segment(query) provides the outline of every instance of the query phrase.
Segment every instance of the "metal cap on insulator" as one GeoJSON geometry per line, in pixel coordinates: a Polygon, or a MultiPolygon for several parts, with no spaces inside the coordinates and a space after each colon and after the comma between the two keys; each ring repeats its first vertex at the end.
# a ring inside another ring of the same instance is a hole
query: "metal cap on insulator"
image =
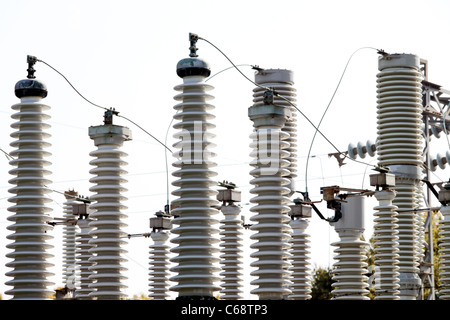
{"type": "Polygon", "coordinates": [[[41,81],[40,80],[32,79],[25,79],[18,81],[15,86],[15,95],[19,98],[36,96],[37,97],[44,98],[47,96],[48,92],[46,85],[41,81]]]}
{"type": "Polygon", "coordinates": [[[294,78],[293,71],[285,69],[260,69],[255,75],[255,82],[259,84],[270,83],[285,83],[292,84],[294,83],[293,76],[294,78]]]}
{"type": "Polygon", "coordinates": [[[419,69],[420,65],[420,59],[417,55],[411,54],[387,54],[389,55],[384,55],[379,58],[378,64],[378,68],[380,71],[386,68],[407,67],[415,68],[419,69]]]}
{"type": "Polygon", "coordinates": [[[195,57],[186,58],[181,60],[177,63],[176,71],[178,76],[182,78],[189,76],[200,76],[207,77],[211,75],[211,70],[209,64],[205,61],[201,59],[195,57]]]}

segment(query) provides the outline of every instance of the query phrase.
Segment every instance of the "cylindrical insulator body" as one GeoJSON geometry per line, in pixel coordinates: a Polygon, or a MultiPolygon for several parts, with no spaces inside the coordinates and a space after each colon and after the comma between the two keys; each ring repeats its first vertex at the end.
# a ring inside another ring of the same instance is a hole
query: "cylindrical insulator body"
{"type": "Polygon", "coordinates": [[[91,277],[93,272],[91,268],[93,264],[92,259],[91,261],[92,253],[89,251],[94,247],[90,242],[92,237],[90,234],[92,227],[88,224],[93,220],[87,218],[77,220],[77,224],[80,230],[77,234],[76,239],[77,245],[76,252],[77,274],[77,287],[75,293],[75,298],[79,300],[90,300],[93,298],[89,295],[93,292],[93,288],[91,287],[92,281],[91,277]]]}
{"type": "Polygon", "coordinates": [[[332,279],[336,282],[332,283],[333,291],[332,289],[333,300],[368,300],[369,287],[367,273],[368,273],[366,259],[367,243],[360,239],[364,231],[364,197],[349,197],[342,204],[342,218],[333,224],[339,235],[340,241],[331,244],[336,247],[335,252],[336,253],[332,279]]]}
{"type": "Polygon", "coordinates": [[[73,214],[73,207],[72,205],[76,203],[76,198],[78,193],[74,191],[66,191],[65,196],[66,200],[63,205],[63,211],[64,213],[63,218],[65,221],[63,228],[63,281],[66,287],[70,289],[75,289],[76,269],[76,237],[78,226],[77,228],[75,217],[73,214]]]}
{"type": "Polygon", "coordinates": [[[222,292],[221,299],[226,300],[237,300],[242,299],[242,272],[242,251],[241,247],[242,245],[241,240],[243,226],[242,225],[242,220],[238,217],[241,210],[239,206],[233,204],[231,205],[222,206],[221,210],[224,215],[224,219],[221,222],[220,232],[221,240],[221,255],[220,257],[223,271],[220,275],[222,279],[221,288],[222,286],[221,294],[222,292]]]}
{"type": "Polygon", "coordinates": [[[257,260],[252,262],[250,266],[258,268],[250,274],[258,278],[250,283],[258,287],[251,292],[258,295],[259,299],[273,299],[280,300],[291,293],[290,288],[289,273],[290,261],[289,263],[290,235],[291,229],[289,225],[290,218],[287,214],[290,210],[287,196],[290,192],[288,186],[291,181],[285,177],[289,175],[289,162],[286,158],[291,154],[285,150],[288,146],[286,140],[290,134],[281,130],[291,111],[286,107],[271,105],[262,105],[249,107],[249,116],[253,123],[255,130],[251,135],[252,141],[251,146],[253,150],[251,154],[253,158],[251,164],[254,168],[250,173],[254,178],[250,183],[255,186],[250,192],[256,195],[249,201],[256,204],[249,211],[256,213],[250,220],[256,222],[249,228],[255,232],[250,238],[257,241],[252,244],[251,248],[257,250],[250,255],[257,260]]]}
{"type": "Polygon", "coordinates": [[[12,109],[17,112],[12,115],[12,119],[17,120],[10,126],[17,131],[10,134],[15,140],[10,145],[15,148],[10,154],[13,158],[9,164],[15,168],[8,172],[15,177],[8,182],[15,186],[8,191],[15,195],[7,200],[15,204],[7,209],[15,214],[7,218],[14,223],[6,228],[14,232],[6,237],[13,242],[6,245],[11,251],[5,255],[13,260],[5,265],[13,269],[5,274],[13,279],[5,283],[13,289],[4,292],[8,295],[12,295],[14,299],[21,299],[44,300],[54,292],[47,288],[54,284],[46,279],[54,274],[48,270],[54,265],[47,260],[54,256],[48,250],[54,247],[47,242],[53,238],[50,232],[51,226],[47,223],[52,219],[47,215],[52,209],[47,205],[51,200],[45,195],[51,191],[47,186],[52,182],[45,177],[52,173],[44,168],[52,164],[46,158],[51,154],[44,150],[51,145],[46,141],[50,136],[45,130],[51,126],[44,122],[51,117],[44,112],[51,108],[40,101],[47,95],[47,90],[42,82],[35,80],[21,80],[16,85],[16,96],[21,99],[20,103],[13,105],[12,109]]]}
{"type": "Polygon", "coordinates": [[[123,185],[127,180],[122,176],[127,173],[122,167],[127,164],[123,159],[127,154],[120,149],[124,141],[131,140],[131,132],[128,128],[115,125],[102,125],[89,128],[89,135],[98,149],[89,154],[96,158],[89,163],[94,166],[89,172],[96,176],[89,180],[95,185],[89,189],[94,193],[91,197],[92,203],[90,207],[93,211],[89,217],[93,220],[89,226],[93,228],[90,234],[92,238],[89,243],[94,246],[90,251],[93,255],[89,261],[93,262],[91,278],[93,282],[90,286],[95,290],[89,295],[99,300],[114,299],[121,299],[127,295],[122,290],[127,287],[123,282],[126,277],[122,274],[128,269],[123,265],[127,260],[125,256],[126,250],[123,246],[127,243],[126,238],[127,234],[124,229],[127,224],[123,221],[128,216],[122,211],[127,208],[123,203],[127,198],[122,194],[127,190],[123,185]]]}
{"type": "Polygon", "coordinates": [[[378,126],[377,149],[379,165],[387,167],[396,175],[396,186],[392,188],[397,192],[393,204],[399,208],[398,216],[399,244],[400,299],[416,299],[421,282],[418,276],[419,257],[417,249],[420,245],[417,216],[414,212],[408,212],[417,208],[417,190],[421,177],[421,167],[423,163],[422,106],[422,75],[420,71],[420,60],[418,56],[407,54],[393,54],[384,56],[379,59],[379,70],[377,83],[377,102],[378,126]]]}
{"type": "Polygon", "coordinates": [[[215,207],[219,203],[215,198],[217,191],[212,188],[218,184],[212,178],[217,175],[211,168],[217,164],[209,159],[215,155],[208,149],[214,146],[210,140],[214,135],[209,131],[216,126],[210,122],[215,116],[209,112],[215,107],[207,101],[214,98],[206,92],[214,88],[204,82],[210,71],[207,65],[203,60],[192,58],[180,60],[177,66],[177,72],[183,79],[183,84],[176,86],[174,90],[181,91],[174,99],[182,102],[173,107],[178,111],[173,118],[179,120],[173,127],[179,131],[173,136],[182,140],[175,143],[174,147],[181,150],[173,154],[178,160],[172,165],[178,169],[172,175],[178,179],[172,183],[177,189],[171,193],[178,198],[172,202],[173,209],[172,213],[175,217],[172,222],[176,227],[171,232],[177,236],[170,240],[176,245],[170,250],[177,255],[170,260],[177,265],[170,269],[176,274],[171,280],[177,283],[171,290],[178,292],[178,299],[190,298],[197,299],[214,299],[214,292],[219,291],[220,287],[216,283],[220,280],[217,274],[219,270],[218,247],[218,219],[213,217],[219,213],[215,207]]]}
{"type": "Polygon", "coordinates": [[[292,235],[291,242],[292,246],[291,255],[292,267],[290,268],[292,281],[291,287],[292,293],[289,297],[289,299],[298,300],[304,300],[311,299],[311,275],[309,258],[310,250],[310,244],[309,236],[306,232],[309,222],[307,219],[300,218],[298,219],[294,219],[289,222],[292,229],[292,235]]]}
{"type": "Polygon", "coordinates": [[[441,211],[443,218],[439,223],[439,227],[440,243],[439,250],[440,262],[439,269],[440,281],[441,285],[439,289],[439,300],[450,300],[450,206],[446,205],[441,207],[441,211]]]}
{"type": "Polygon", "coordinates": [[[154,243],[149,247],[150,251],[149,286],[150,297],[156,300],[166,300],[169,296],[169,283],[168,285],[169,277],[169,251],[170,247],[167,243],[169,236],[168,232],[161,231],[155,232],[155,231],[151,233],[151,237],[154,243]]]}
{"type": "Polygon", "coordinates": [[[391,190],[376,191],[375,196],[379,203],[375,208],[374,233],[373,237],[374,241],[375,274],[374,282],[375,288],[375,300],[395,300],[399,299],[399,279],[398,242],[397,207],[391,203],[395,197],[395,192],[391,190]]]}
{"type": "MultiPolygon", "coordinates": [[[[288,169],[290,173],[286,178],[290,179],[289,189],[290,187],[290,192],[288,196],[292,196],[296,190],[295,185],[295,180],[297,176],[297,109],[292,105],[296,105],[296,89],[294,88],[293,73],[291,70],[281,69],[264,69],[258,71],[255,75],[255,83],[267,88],[271,88],[282,97],[274,96],[274,105],[283,106],[289,109],[291,113],[281,130],[289,134],[285,141],[289,143],[289,145],[285,150],[290,153],[286,158],[289,162],[288,169]]],[[[256,106],[264,104],[264,88],[258,86],[253,89],[253,105],[256,106]]]]}

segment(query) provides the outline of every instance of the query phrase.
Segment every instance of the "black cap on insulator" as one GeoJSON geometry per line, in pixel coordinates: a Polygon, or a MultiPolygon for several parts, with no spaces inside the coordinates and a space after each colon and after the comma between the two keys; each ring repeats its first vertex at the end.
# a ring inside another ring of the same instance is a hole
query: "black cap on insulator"
{"type": "Polygon", "coordinates": [[[39,97],[44,98],[47,96],[48,92],[46,85],[41,81],[34,79],[25,79],[17,82],[15,86],[15,95],[19,98],[35,96],[39,97]]]}
{"type": "Polygon", "coordinates": [[[189,76],[200,76],[209,77],[211,73],[211,70],[207,62],[201,59],[197,58],[189,57],[191,58],[186,58],[179,61],[177,65],[177,69],[176,71],[178,76],[182,78],[189,76]]]}

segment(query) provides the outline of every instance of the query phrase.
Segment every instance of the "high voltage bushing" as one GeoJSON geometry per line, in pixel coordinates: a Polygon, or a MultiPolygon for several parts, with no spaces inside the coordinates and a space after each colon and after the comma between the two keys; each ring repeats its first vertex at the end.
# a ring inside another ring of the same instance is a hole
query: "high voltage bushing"
{"type": "Polygon", "coordinates": [[[63,227],[63,280],[66,287],[71,290],[75,289],[76,267],[76,235],[78,227],[75,222],[71,223],[72,220],[74,220],[75,216],[73,213],[73,206],[76,202],[77,192],[73,190],[69,190],[64,193],[66,200],[63,205],[63,210],[64,214],[63,217],[66,222],[63,227]]]}
{"type": "Polygon", "coordinates": [[[376,186],[375,198],[379,201],[379,205],[374,208],[375,211],[373,243],[375,269],[373,283],[375,287],[375,300],[395,300],[399,299],[399,289],[398,244],[398,231],[396,206],[391,203],[395,197],[395,191],[389,189],[395,185],[395,176],[391,174],[383,173],[378,174],[370,175],[371,186],[376,186]],[[383,189],[379,190],[380,186],[383,189]]]}
{"type": "Polygon", "coordinates": [[[377,149],[379,165],[390,169],[391,173],[396,174],[396,186],[392,188],[396,193],[393,203],[401,211],[398,215],[399,246],[400,298],[404,300],[416,299],[421,286],[421,282],[418,276],[420,255],[419,224],[418,217],[413,211],[419,205],[417,196],[421,177],[421,168],[423,164],[422,107],[422,75],[420,71],[420,58],[410,54],[391,54],[380,57],[377,90],[377,103],[378,125],[377,149]]]}
{"type": "Polygon", "coordinates": [[[220,221],[221,251],[220,257],[223,271],[220,274],[222,281],[221,299],[226,300],[237,300],[242,299],[242,258],[242,237],[243,223],[239,216],[241,209],[235,202],[241,202],[241,192],[233,189],[220,190],[216,198],[222,202],[221,211],[224,215],[224,219],[220,221]]]}
{"type": "Polygon", "coordinates": [[[13,242],[6,245],[10,251],[5,256],[14,260],[5,265],[12,270],[5,275],[14,278],[5,284],[14,287],[4,293],[14,296],[11,299],[28,299],[39,300],[48,299],[53,292],[47,288],[54,284],[47,279],[54,274],[48,270],[54,265],[47,260],[54,256],[47,251],[54,247],[47,242],[54,238],[49,231],[53,228],[48,223],[51,219],[47,213],[53,210],[46,204],[51,201],[46,195],[51,192],[47,186],[52,182],[45,177],[52,173],[44,168],[52,164],[45,158],[51,155],[46,149],[51,145],[46,141],[51,135],[44,131],[51,126],[44,122],[51,117],[44,112],[51,108],[40,101],[47,96],[47,89],[44,83],[34,79],[34,76],[29,74],[29,78],[18,82],[15,87],[15,94],[21,101],[11,107],[17,112],[12,115],[12,119],[17,120],[11,126],[15,131],[10,136],[15,139],[10,145],[15,148],[9,155],[14,158],[9,162],[14,168],[8,172],[15,177],[8,182],[15,186],[8,191],[15,195],[7,200],[15,204],[7,209],[15,214],[7,218],[14,223],[6,228],[14,232],[6,237],[13,242]]]}
{"type": "Polygon", "coordinates": [[[252,244],[251,248],[257,250],[250,255],[257,260],[250,264],[257,269],[250,274],[258,278],[250,283],[256,287],[251,293],[258,295],[259,299],[267,299],[280,300],[291,294],[289,277],[290,257],[290,235],[291,229],[289,225],[290,218],[287,213],[291,210],[288,205],[290,201],[287,195],[292,191],[288,188],[290,181],[287,177],[290,173],[288,168],[290,164],[286,158],[291,154],[286,149],[290,144],[284,141],[289,137],[288,133],[281,130],[291,115],[290,108],[271,104],[251,106],[248,111],[249,118],[253,121],[254,131],[251,135],[252,141],[251,146],[253,150],[251,154],[252,158],[251,165],[255,168],[249,173],[254,177],[250,182],[254,187],[250,192],[256,195],[249,201],[256,204],[249,210],[257,214],[250,218],[255,223],[249,228],[255,232],[250,238],[257,241],[252,244]]]}
{"type": "Polygon", "coordinates": [[[311,299],[311,283],[310,254],[309,235],[306,231],[309,224],[309,218],[311,218],[312,207],[306,204],[296,203],[290,206],[291,210],[289,214],[291,217],[290,225],[292,229],[292,235],[291,242],[292,246],[291,253],[291,263],[292,265],[290,269],[292,282],[291,287],[292,293],[289,297],[289,299],[296,300],[304,300],[311,299]]]}
{"type": "Polygon", "coordinates": [[[342,211],[342,216],[337,222],[331,223],[334,227],[339,236],[340,240],[331,245],[336,247],[333,268],[332,272],[333,288],[332,292],[333,300],[369,300],[368,280],[367,273],[366,253],[368,244],[360,239],[364,231],[364,196],[357,196],[355,197],[347,197],[341,205],[342,211]]]}
{"type": "Polygon", "coordinates": [[[297,176],[297,112],[294,106],[296,103],[296,90],[293,86],[293,73],[291,70],[281,69],[260,69],[255,75],[255,82],[263,87],[261,87],[255,87],[253,97],[253,105],[256,106],[264,104],[264,95],[265,91],[264,87],[272,89],[277,93],[285,99],[283,99],[275,95],[273,96],[273,104],[286,107],[290,110],[290,115],[281,130],[289,134],[285,141],[289,143],[289,144],[285,150],[289,152],[289,154],[286,159],[290,162],[288,168],[290,173],[287,177],[290,181],[290,190],[289,197],[295,192],[295,180],[297,176]]]}
{"type": "Polygon", "coordinates": [[[210,75],[210,67],[205,61],[194,57],[180,60],[177,65],[177,73],[183,80],[183,84],[175,86],[175,90],[182,92],[173,98],[181,102],[173,107],[178,111],[173,118],[178,121],[173,127],[179,131],[173,135],[181,140],[172,145],[180,151],[173,153],[177,160],[173,164],[177,169],[172,175],[178,179],[172,183],[177,189],[171,193],[178,198],[171,202],[174,208],[171,212],[175,217],[172,222],[176,227],[171,232],[177,236],[170,241],[176,245],[171,250],[176,256],[170,260],[177,265],[170,269],[176,274],[171,280],[177,283],[171,290],[179,293],[177,299],[214,299],[214,292],[219,291],[220,287],[216,283],[220,280],[217,274],[220,270],[217,265],[219,261],[217,254],[219,250],[218,245],[218,219],[213,217],[219,213],[215,207],[219,202],[214,198],[218,192],[212,188],[218,184],[210,178],[217,175],[211,168],[216,165],[211,159],[214,155],[208,148],[215,146],[209,141],[214,135],[209,131],[216,126],[210,122],[215,116],[209,112],[215,108],[208,101],[214,97],[206,92],[214,88],[203,81],[210,75]]]}
{"type": "Polygon", "coordinates": [[[450,300],[450,205],[450,184],[447,183],[444,187],[439,193],[439,200],[442,204],[440,210],[443,216],[443,218],[439,223],[440,247],[439,245],[440,262],[439,269],[440,281],[441,285],[439,289],[439,300],[450,300]]]}
{"type": "Polygon", "coordinates": [[[158,212],[156,217],[150,219],[150,227],[152,231],[150,235],[154,243],[149,247],[150,251],[149,286],[150,297],[156,300],[163,300],[169,298],[169,283],[168,285],[169,277],[169,252],[170,247],[167,243],[169,236],[169,232],[164,230],[169,230],[172,228],[171,221],[168,217],[164,217],[161,212],[158,212]]]}
{"type": "Polygon", "coordinates": [[[122,194],[127,190],[123,185],[127,180],[122,176],[127,173],[122,167],[127,163],[123,159],[127,154],[120,149],[124,141],[131,141],[131,131],[125,127],[109,124],[110,125],[93,126],[89,128],[89,136],[98,148],[89,155],[96,158],[89,163],[96,167],[89,172],[95,175],[90,181],[94,186],[89,189],[94,193],[90,198],[92,202],[90,208],[94,211],[89,215],[92,220],[89,226],[93,228],[90,234],[92,238],[89,243],[94,246],[90,251],[93,255],[89,260],[93,262],[91,278],[93,282],[90,286],[94,289],[90,296],[99,299],[120,299],[126,295],[122,290],[127,287],[122,281],[127,278],[122,274],[127,270],[123,263],[127,261],[125,256],[126,249],[122,247],[126,244],[127,233],[123,230],[126,225],[124,219],[128,216],[122,211],[127,208],[123,203],[127,198],[122,194]]]}

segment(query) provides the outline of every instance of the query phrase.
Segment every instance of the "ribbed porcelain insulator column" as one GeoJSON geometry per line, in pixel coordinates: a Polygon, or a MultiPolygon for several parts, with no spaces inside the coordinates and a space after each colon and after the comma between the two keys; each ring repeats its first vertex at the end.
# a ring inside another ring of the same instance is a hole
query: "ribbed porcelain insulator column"
{"type": "Polygon", "coordinates": [[[332,223],[339,236],[339,241],[331,244],[336,248],[332,273],[333,275],[332,280],[335,282],[332,284],[333,290],[332,289],[333,300],[369,300],[368,279],[366,275],[368,272],[367,267],[366,256],[368,245],[365,241],[361,240],[364,230],[364,202],[365,198],[361,196],[348,197],[341,204],[341,209],[342,217],[336,222],[332,223]]]}
{"type": "Polygon", "coordinates": [[[398,242],[397,207],[391,203],[395,197],[395,192],[391,190],[383,190],[375,192],[375,196],[379,203],[379,205],[375,207],[374,232],[375,272],[375,300],[395,300],[399,299],[399,279],[398,242]]]}
{"type": "Polygon", "coordinates": [[[53,246],[48,242],[53,239],[51,232],[52,227],[47,223],[52,219],[47,215],[52,209],[47,205],[51,200],[45,195],[51,192],[47,186],[52,182],[45,177],[52,173],[44,168],[52,164],[46,158],[51,154],[44,150],[51,145],[46,141],[50,136],[45,130],[51,126],[44,122],[51,117],[44,112],[51,108],[40,101],[47,96],[47,89],[42,82],[35,80],[22,80],[17,83],[15,89],[16,96],[21,99],[20,103],[13,105],[12,109],[17,112],[12,115],[12,119],[17,120],[11,126],[15,131],[10,136],[15,139],[10,145],[15,148],[10,154],[13,158],[9,164],[15,168],[8,172],[15,177],[8,182],[15,186],[8,191],[15,195],[7,200],[15,204],[7,210],[15,214],[7,218],[14,223],[6,228],[14,232],[6,237],[14,242],[5,245],[10,251],[5,256],[14,260],[5,265],[13,269],[5,274],[13,279],[5,283],[13,287],[5,293],[16,300],[22,299],[41,300],[47,299],[55,292],[47,288],[54,284],[47,279],[54,274],[48,270],[54,265],[47,260],[54,256],[48,252],[53,246]]]}
{"type": "Polygon", "coordinates": [[[289,187],[291,191],[290,190],[289,197],[296,191],[295,186],[295,180],[297,176],[297,109],[292,105],[296,105],[296,89],[294,88],[293,73],[291,70],[281,69],[264,69],[258,71],[255,76],[255,82],[263,87],[255,87],[253,90],[253,105],[256,106],[264,104],[264,96],[265,88],[271,88],[282,97],[274,96],[274,105],[281,106],[288,108],[290,111],[290,117],[286,120],[284,125],[281,130],[289,134],[285,140],[289,145],[284,149],[289,153],[285,160],[289,160],[289,165],[287,168],[290,172],[288,176],[286,176],[290,181],[289,187]]]}
{"type": "Polygon", "coordinates": [[[450,300],[450,206],[446,205],[447,206],[441,206],[441,211],[443,218],[439,223],[439,230],[440,242],[439,251],[440,261],[439,272],[441,285],[439,289],[439,300],[450,300]]]}
{"type": "Polygon", "coordinates": [[[292,293],[288,298],[295,300],[306,300],[311,299],[311,284],[310,255],[309,235],[306,231],[310,221],[306,219],[301,218],[291,220],[290,223],[292,230],[292,236],[291,240],[292,246],[291,255],[292,267],[289,269],[292,273],[292,283],[291,287],[292,293]]]}
{"type": "Polygon", "coordinates": [[[72,205],[76,203],[76,197],[79,193],[72,191],[66,191],[65,196],[66,200],[63,205],[63,211],[64,213],[63,218],[65,222],[63,229],[63,280],[66,287],[70,289],[74,289],[74,283],[76,276],[76,236],[78,229],[76,222],[76,218],[73,214],[73,207],[72,205]]]}
{"type": "Polygon", "coordinates": [[[377,149],[379,165],[387,167],[396,175],[396,185],[393,189],[397,192],[393,204],[397,206],[399,211],[398,218],[400,289],[400,300],[411,300],[416,299],[421,283],[418,276],[419,266],[419,251],[420,243],[417,216],[414,212],[407,212],[417,208],[416,191],[422,175],[421,168],[423,164],[422,105],[422,75],[420,71],[420,60],[418,56],[407,54],[390,54],[379,58],[379,70],[377,84],[377,101],[378,127],[377,149]]]}
{"type": "Polygon", "coordinates": [[[93,220],[89,226],[93,228],[90,234],[92,238],[89,243],[94,246],[90,251],[93,255],[89,261],[93,262],[91,278],[93,282],[90,286],[95,290],[89,295],[100,300],[113,299],[120,299],[126,296],[123,290],[127,287],[123,282],[127,277],[123,273],[127,270],[123,263],[127,261],[125,254],[127,250],[123,247],[126,243],[127,234],[124,229],[127,224],[123,221],[128,216],[122,211],[127,208],[123,203],[127,198],[122,194],[127,190],[123,185],[127,180],[122,176],[127,173],[122,167],[127,164],[123,159],[127,154],[120,149],[124,141],[131,140],[131,132],[128,128],[110,124],[89,128],[89,136],[93,139],[97,149],[89,154],[96,158],[89,163],[96,167],[89,172],[95,175],[89,182],[96,184],[89,190],[94,193],[91,197],[92,203],[89,207],[94,211],[89,217],[93,220]]]}
{"type": "Polygon", "coordinates": [[[93,262],[89,259],[92,257],[92,253],[89,251],[94,247],[90,242],[92,237],[90,234],[93,228],[88,225],[92,220],[88,218],[84,219],[79,219],[77,224],[80,230],[77,234],[76,240],[77,244],[76,254],[77,272],[77,280],[78,284],[75,293],[75,298],[81,300],[90,300],[93,298],[89,295],[93,292],[93,288],[91,288],[92,281],[91,277],[93,272],[91,268],[92,268],[93,262]]]}
{"type": "Polygon", "coordinates": [[[166,300],[169,296],[169,264],[169,252],[170,246],[166,243],[169,238],[169,233],[162,231],[157,232],[153,231],[151,236],[153,243],[150,247],[150,267],[149,277],[150,294],[148,296],[156,300],[166,300]]]}
{"type": "Polygon", "coordinates": [[[219,213],[215,207],[219,204],[215,197],[218,192],[212,188],[218,184],[211,178],[217,175],[211,168],[216,165],[211,159],[214,155],[209,148],[214,146],[210,140],[214,135],[209,131],[216,126],[210,122],[215,116],[209,112],[215,107],[207,102],[214,98],[206,92],[214,88],[203,81],[210,73],[209,67],[204,61],[197,58],[188,58],[180,61],[177,66],[177,74],[183,79],[183,83],[174,88],[182,93],[175,96],[175,100],[182,101],[173,108],[178,111],[173,118],[179,121],[173,127],[179,131],[173,136],[182,140],[175,143],[174,147],[180,150],[173,154],[178,160],[172,165],[178,169],[172,175],[178,179],[172,183],[177,189],[171,193],[178,198],[171,203],[174,208],[171,212],[175,217],[172,222],[176,227],[171,232],[177,236],[170,240],[176,245],[170,250],[177,255],[170,260],[176,264],[171,270],[176,274],[170,279],[178,284],[169,289],[178,292],[178,299],[214,299],[215,293],[221,289],[217,284],[220,279],[217,275],[220,269],[218,267],[219,259],[218,219],[213,217],[219,213]]]}
{"type": "Polygon", "coordinates": [[[238,205],[227,205],[221,207],[221,210],[224,215],[224,219],[221,222],[220,232],[221,240],[221,256],[220,256],[223,272],[219,275],[222,277],[221,292],[221,299],[226,300],[236,300],[243,299],[242,292],[242,258],[243,260],[242,251],[242,221],[239,216],[241,209],[238,205]]]}
{"type": "Polygon", "coordinates": [[[333,300],[369,300],[368,294],[369,292],[368,287],[367,266],[365,253],[367,245],[364,241],[360,240],[361,233],[356,231],[353,234],[349,232],[345,234],[341,234],[338,242],[332,243],[332,246],[336,247],[335,251],[336,254],[334,258],[336,261],[333,266],[333,280],[332,289],[333,300]]]}
{"type": "Polygon", "coordinates": [[[253,150],[251,154],[253,159],[251,164],[254,168],[250,173],[254,178],[249,182],[255,187],[249,192],[256,195],[249,202],[256,204],[249,210],[256,214],[249,219],[255,223],[249,228],[255,232],[250,238],[257,241],[250,246],[255,250],[250,257],[257,259],[250,265],[257,269],[250,274],[258,278],[250,282],[257,287],[250,293],[257,295],[261,299],[269,299],[280,300],[291,294],[289,277],[290,237],[291,229],[289,225],[290,218],[287,214],[290,210],[288,205],[290,201],[287,196],[290,192],[289,186],[290,180],[286,178],[290,173],[288,169],[289,162],[286,158],[291,154],[285,149],[290,145],[285,141],[290,134],[281,130],[290,114],[290,109],[268,103],[267,105],[256,105],[249,108],[249,116],[253,123],[255,130],[251,135],[252,141],[251,146],[253,150]]]}

